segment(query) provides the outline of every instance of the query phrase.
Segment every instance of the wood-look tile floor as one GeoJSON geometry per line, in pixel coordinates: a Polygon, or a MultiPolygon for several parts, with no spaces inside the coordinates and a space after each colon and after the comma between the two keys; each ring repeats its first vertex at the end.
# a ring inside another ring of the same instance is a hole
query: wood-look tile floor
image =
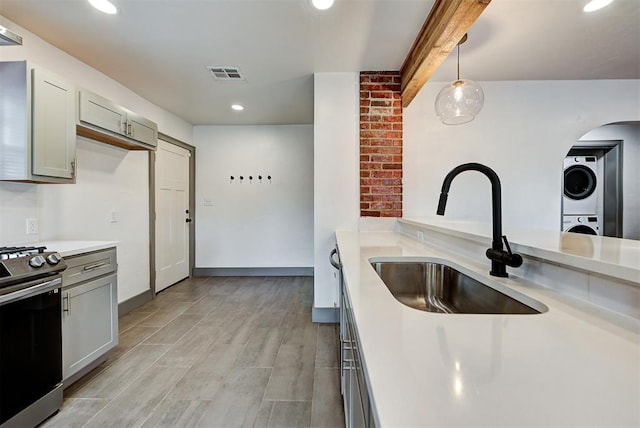
{"type": "Polygon", "coordinates": [[[245,427],[344,427],[339,375],[337,326],[332,324],[315,324],[310,321],[313,296],[313,279],[308,277],[188,278],[160,293],[156,299],[120,318],[119,346],[110,352],[105,362],[66,390],[64,404],[59,413],[45,422],[44,427],[245,427]]]}

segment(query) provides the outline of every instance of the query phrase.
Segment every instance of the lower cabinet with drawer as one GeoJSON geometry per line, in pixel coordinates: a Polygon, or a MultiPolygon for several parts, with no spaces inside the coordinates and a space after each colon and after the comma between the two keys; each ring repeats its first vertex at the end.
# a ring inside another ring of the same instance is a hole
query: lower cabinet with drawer
{"type": "Polygon", "coordinates": [[[103,359],[108,351],[118,345],[117,269],[115,248],[107,249],[65,258],[68,267],[63,274],[63,375],[65,388],[87,372],[103,359]]]}
{"type": "Polygon", "coordinates": [[[356,332],[352,309],[344,289],[344,282],[341,277],[340,337],[341,361],[341,378],[346,428],[375,428],[376,424],[371,405],[363,367],[359,341],[356,332]]]}

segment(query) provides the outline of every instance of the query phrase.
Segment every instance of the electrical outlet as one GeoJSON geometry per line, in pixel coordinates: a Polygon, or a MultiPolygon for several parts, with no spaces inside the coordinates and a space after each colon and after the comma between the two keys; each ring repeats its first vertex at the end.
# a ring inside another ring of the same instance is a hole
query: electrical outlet
{"type": "Polygon", "coordinates": [[[30,218],[26,219],[26,233],[29,234],[37,234],[38,232],[38,219],[36,218],[30,218]]]}
{"type": "Polygon", "coordinates": [[[113,223],[117,223],[119,219],[119,216],[117,211],[115,210],[111,210],[109,214],[110,222],[113,223]]]}

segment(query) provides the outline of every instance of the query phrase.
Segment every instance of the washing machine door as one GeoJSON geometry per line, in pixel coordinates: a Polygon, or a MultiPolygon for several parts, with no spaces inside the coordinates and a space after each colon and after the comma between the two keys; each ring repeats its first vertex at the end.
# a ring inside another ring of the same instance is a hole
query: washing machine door
{"type": "Polygon", "coordinates": [[[592,235],[598,235],[596,231],[592,228],[588,226],[584,225],[578,225],[571,227],[565,231],[570,232],[583,234],[592,235]]]}
{"type": "Polygon", "coordinates": [[[597,185],[597,181],[596,176],[592,169],[585,165],[576,164],[569,167],[564,170],[564,195],[573,200],[581,200],[587,198],[594,193],[597,185]]]}

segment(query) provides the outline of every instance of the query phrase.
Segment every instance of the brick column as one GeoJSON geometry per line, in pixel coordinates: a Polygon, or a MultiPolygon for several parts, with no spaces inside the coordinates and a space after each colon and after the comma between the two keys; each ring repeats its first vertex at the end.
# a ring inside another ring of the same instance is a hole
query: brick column
{"type": "Polygon", "coordinates": [[[402,109],[400,91],[400,73],[395,71],[386,71],[382,72],[360,72],[360,214],[364,217],[402,217],[402,109]]]}

